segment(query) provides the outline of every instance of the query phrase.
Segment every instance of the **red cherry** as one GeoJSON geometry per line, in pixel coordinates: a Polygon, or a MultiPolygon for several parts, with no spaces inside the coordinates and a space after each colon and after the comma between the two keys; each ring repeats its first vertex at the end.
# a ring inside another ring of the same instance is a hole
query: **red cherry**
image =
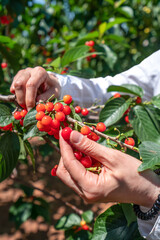
{"type": "Polygon", "coordinates": [[[58,112],[63,110],[63,104],[59,102],[54,105],[54,110],[58,112]]]}
{"type": "Polygon", "coordinates": [[[51,170],[51,174],[52,176],[56,176],[56,172],[58,167],[58,165],[55,165],[53,169],[51,170]]]}
{"type": "Polygon", "coordinates": [[[80,113],[81,111],[81,107],[80,106],[76,106],[75,109],[75,110],[76,113],[80,113]]]}
{"type": "Polygon", "coordinates": [[[117,93],[113,95],[113,98],[118,98],[122,96],[118,93],[117,93]]]}
{"type": "Polygon", "coordinates": [[[130,138],[125,139],[125,144],[127,144],[133,146],[135,145],[135,143],[134,139],[129,137],[130,138]]]}
{"type": "Polygon", "coordinates": [[[71,112],[71,108],[67,105],[65,105],[63,109],[63,111],[65,115],[69,115],[71,112]]]}
{"type": "Polygon", "coordinates": [[[100,138],[96,133],[92,132],[91,132],[87,137],[92,140],[94,141],[98,141],[100,138]]]}
{"type": "Polygon", "coordinates": [[[92,54],[91,56],[92,58],[96,58],[97,56],[97,54],[92,54]]]}
{"type": "Polygon", "coordinates": [[[36,116],[36,120],[41,121],[42,119],[45,115],[46,114],[42,111],[38,111],[40,112],[37,112],[36,116]]]}
{"type": "Polygon", "coordinates": [[[124,113],[124,115],[128,114],[130,111],[130,106],[124,113]]]}
{"type": "Polygon", "coordinates": [[[90,168],[92,165],[92,159],[88,156],[84,156],[86,157],[82,157],[80,161],[85,168],[90,168]]]}
{"type": "Polygon", "coordinates": [[[88,115],[89,112],[87,108],[83,108],[81,111],[81,114],[84,116],[88,115]]]}
{"type": "Polygon", "coordinates": [[[53,110],[54,106],[52,102],[47,102],[45,105],[45,109],[49,112],[51,112],[53,110]]]}
{"type": "Polygon", "coordinates": [[[49,126],[51,124],[52,120],[53,119],[49,116],[44,116],[42,119],[42,124],[45,126],[49,126]]]}
{"type": "Polygon", "coordinates": [[[9,124],[3,127],[0,127],[4,130],[7,131],[12,129],[13,125],[12,123],[9,124]]]}
{"type": "Polygon", "coordinates": [[[98,122],[100,123],[97,123],[96,129],[100,132],[104,132],[106,129],[106,127],[104,123],[102,122],[98,122]]]}
{"type": "Polygon", "coordinates": [[[7,68],[8,64],[6,62],[2,62],[1,65],[1,67],[2,69],[7,68]]]}
{"type": "Polygon", "coordinates": [[[91,129],[87,126],[83,126],[80,131],[83,135],[88,135],[91,131],[91,129]]]}
{"type": "Polygon", "coordinates": [[[141,96],[140,98],[139,95],[136,99],[136,103],[139,104],[142,102],[141,96]]]}
{"type": "Polygon", "coordinates": [[[129,123],[129,116],[127,114],[127,117],[126,115],[124,119],[126,123],[129,123]]]}
{"type": "Polygon", "coordinates": [[[60,120],[60,122],[65,120],[65,114],[64,113],[59,111],[59,113],[58,111],[55,115],[55,117],[59,122],[60,120]]]}
{"type": "Polygon", "coordinates": [[[62,75],[67,73],[68,72],[64,70],[62,71],[61,72],[62,75]]]}
{"type": "Polygon", "coordinates": [[[51,127],[55,129],[59,129],[60,125],[60,121],[59,121],[55,118],[54,118],[51,123],[51,127]]]}
{"type": "Polygon", "coordinates": [[[79,160],[82,158],[82,152],[81,152],[77,150],[75,152],[74,150],[74,155],[78,161],[79,160]]]}
{"type": "Polygon", "coordinates": [[[66,96],[63,96],[63,99],[64,103],[69,104],[72,102],[72,96],[68,95],[64,95],[66,96]]]}
{"type": "Polygon", "coordinates": [[[37,123],[37,127],[39,130],[40,131],[44,131],[44,127],[45,128],[41,121],[38,121],[37,123]]]}
{"type": "Polygon", "coordinates": [[[61,133],[62,137],[66,140],[69,140],[70,139],[70,135],[72,131],[72,129],[68,127],[65,127],[64,130],[63,128],[61,133]]]}
{"type": "Polygon", "coordinates": [[[36,107],[37,112],[41,111],[45,112],[45,105],[40,103],[40,105],[39,103],[36,107]]]}
{"type": "Polygon", "coordinates": [[[20,125],[23,126],[24,119],[21,119],[20,121],[20,125]]]}
{"type": "Polygon", "coordinates": [[[23,109],[20,113],[22,117],[25,117],[28,112],[26,109],[23,109]]]}
{"type": "Polygon", "coordinates": [[[17,110],[14,114],[14,118],[17,120],[20,120],[22,117],[20,112],[18,111],[17,110]]]}
{"type": "Polygon", "coordinates": [[[89,226],[85,224],[82,226],[83,231],[84,230],[89,230],[89,226]]]}

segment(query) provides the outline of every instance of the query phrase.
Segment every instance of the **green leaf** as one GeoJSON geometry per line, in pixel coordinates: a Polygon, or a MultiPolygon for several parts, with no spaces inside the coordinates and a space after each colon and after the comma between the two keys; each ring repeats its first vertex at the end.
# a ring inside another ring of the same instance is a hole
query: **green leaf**
{"type": "Polygon", "coordinates": [[[63,67],[69,64],[70,63],[75,61],[81,58],[83,58],[87,56],[88,56],[89,47],[84,45],[80,46],[74,47],[68,50],[63,56],[61,62],[62,67],[63,67]]]}
{"type": "Polygon", "coordinates": [[[149,115],[151,119],[159,133],[160,133],[160,123],[159,122],[160,112],[159,109],[156,108],[151,105],[147,105],[146,107],[145,105],[145,108],[149,115]],[[158,110],[159,112],[157,112],[158,110]]]}
{"type": "Polygon", "coordinates": [[[27,153],[26,155],[26,150],[24,144],[24,142],[20,136],[19,139],[20,145],[20,149],[19,158],[17,159],[22,160],[26,159],[27,153]]]}
{"type": "Polygon", "coordinates": [[[117,61],[117,56],[115,52],[111,50],[112,49],[107,46],[108,45],[103,44],[99,44],[99,47],[100,45],[103,49],[105,53],[105,56],[102,56],[102,57],[107,64],[112,71],[115,64],[117,61]]]}
{"type": "Polygon", "coordinates": [[[10,108],[3,104],[0,104],[0,126],[3,127],[11,123],[12,121],[13,123],[13,118],[12,113],[10,109],[10,108]]]}
{"type": "Polygon", "coordinates": [[[25,148],[31,159],[34,171],[35,171],[35,159],[32,147],[30,143],[26,140],[24,143],[25,148]]]}
{"type": "Polygon", "coordinates": [[[81,219],[77,214],[73,213],[70,214],[66,216],[62,216],[64,217],[60,218],[55,227],[55,228],[59,230],[60,229],[68,229],[74,226],[79,226],[81,221],[81,219]]]}
{"type": "Polygon", "coordinates": [[[37,122],[36,118],[36,114],[37,112],[35,108],[34,108],[30,110],[27,114],[24,119],[23,126],[26,128],[30,127],[31,125],[35,125],[37,122]]]}
{"type": "Polygon", "coordinates": [[[86,68],[79,70],[71,70],[67,73],[70,75],[76,76],[80,78],[86,78],[87,79],[96,77],[95,76],[95,71],[90,68],[84,69],[86,68]]]}
{"type": "Polygon", "coordinates": [[[126,18],[116,18],[116,19],[110,22],[105,25],[103,25],[103,32],[107,31],[108,30],[114,26],[114,25],[124,23],[122,22],[127,22],[130,20],[126,18]]]}
{"type": "Polygon", "coordinates": [[[141,142],[146,141],[151,141],[155,142],[160,143],[160,137],[159,133],[156,128],[153,122],[145,108],[142,106],[138,105],[131,109],[131,110],[129,114],[129,118],[130,122],[131,123],[136,134],[140,140],[141,142]]]}
{"type": "Polygon", "coordinates": [[[94,225],[94,228],[92,240],[117,240],[132,240],[137,238],[134,238],[138,233],[137,223],[135,222],[127,226],[127,221],[122,209],[123,208],[119,205],[115,205],[117,206],[113,206],[109,209],[97,217],[96,221],[94,225]]]}
{"type": "Polygon", "coordinates": [[[107,28],[107,24],[108,23],[104,22],[100,24],[99,27],[99,38],[103,38],[102,37],[104,34],[107,28]]]}
{"type": "Polygon", "coordinates": [[[123,84],[120,86],[113,85],[109,86],[109,89],[108,87],[107,92],[111,92],[113,91],[118,92],[122,92],[131,94],[141,97],[144,95],[143,89],[140,87],[136,85],[130,84],[123,84]]]}
{"type": "Polygon", "coordinates": [[[126,101],[122,98],[116,98],[106,103],[105,106],[100,113],[99,120],[100,122],[104,122],[104,123],[106,126],[107,127],[112,125],[122,118],[122,117],[124,113],[128,108],[130,106],[131,100],[130,98],[128,101],[126,101]]]}
{"type": "Polygon", "coordinates": [[[48,65],[51,66],[55,68],[59,68],[61,64],[61,58],[59,57],[57,58],[48,65]]]}
{"type": "Polygon", "coordinates": [[[19,155],[20,149],[20,145],[18,137],[15,133],[9,132],[8,132],[1,136],[0,141],[0,152],[2,155],[3,156],[0,161],[0,182],[1,182],[5,179],[11,174],[17,163],[19,155]]]}
{"type": "Polygon", "coordinates": [[[154,96],[151,100],[151,103],[160,109],[160,94],[156,95],[158,96],[154,96]]]}
{"type": "Polygon", "coordinates": [[[135,213],[134,213],[132,204],[124,203],[122,204],[121,205],[122,209],[124,213],[125,217],[127,221],[127,226],[131,226],[129,225],[133,222],[136,222],[137,219],[135,213]]]}
{"type": "Polygon", "coordinates": [[[94,213],[90,210],[83,212],[82,217],[86,222],[87,223],[91,223],[92,222],[94,218],[93,214],[94,213]]]}
{"type": "Polygon", "coordinates": [[[24,202],[22,197],[20,197],[15,204],[10,207],[9,212],[9,216],[10,220],[15,222],[17,228],[19,228],[20,225],[28,219],[30,218],[32,211],[33,204],[30,202],[24,202]]]}
{"type": "Polygon", "coordinates": [[[138,171],[143,171],[147,169],[154,169],[158,167],[156,166],[160,167],[160,145],[152,142],[150,141],[144,141],[139,147],[140,154],[142,158],[143,163],[139,166],[138,171]]]}
{"type": "Polygon", "coordinates": [[[41,137],[46,135],[48,133],[44,132],[40,132],[37,127],[36,125],[31,125],[33,126],[28,127],[26,132],[24,134],[23,139],[24,141],[28,139],[29,138],[37,136],[41,137]]]}
{"type": "Polygon", "coordinates": [[[27,197],[31,197],[33,194],[34,189],[30,187],[26,186],[22,184],[20,184],[19,188],[22,189],[27,197]]]}

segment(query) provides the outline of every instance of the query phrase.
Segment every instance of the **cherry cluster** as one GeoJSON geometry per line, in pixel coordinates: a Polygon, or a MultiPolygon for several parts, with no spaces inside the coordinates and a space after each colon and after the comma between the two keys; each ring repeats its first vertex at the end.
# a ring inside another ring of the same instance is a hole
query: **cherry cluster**
{"type": "MultiPolygon", "coordinates": [[[[95,44],[96,43],[92,40],[88,41],[87,42],[86,40],[85,45],[90,47],[89,51],[91,52],[95,52],[97,51],[93,48],[95,44]]],[[[87,61],[91,61],[92,58],[96,58],[97,56],[98,55],[94,53],[90,56],[86,57],[87,61]]]]}
{"type": "MultiPolygon", "coordinates": [[[[63,96],[63,101],[56,102],[54,105],[53,102],[41,103],[39,103],[36,107],[37,112],[36,116],[37,124],[37,128],[41,131],[47,132],[50,135],[55,137],[53,138],[59,139],[59,132],[61,128],[62,130],[61,134],[64,139],[64,140],[68,141],[70,139],[70,135],[74,126],[74,124],[68,121],[66,116],[68,115],[72,116],[72,112],[70,104],[72,103],[72,96],[68,95],[63,96]]],[[[75,149],[73,149],[74,154],[77,160],[78,160],[82,163],[85,168],[91,168],[97,171],[98,168],[102,165],[94,159],[82,153],[75,149]]],[[[99,140],[99,136],[93,131],[92,132],[90,127],[86,125],[82,126],[79,126],[79,131],[84,135],[90,139],[94,141],[98,141],[99,140]]],[[[87,108],[81,108],[80,106],[76,106],[74,109],[77,114],[81,113],[85,117],[89,112],[87,108]]],[[[95,126],[91,126],[100,132],[104,132],[106,129],[105,123],[100,122],[95,126]]],[[[57,165],[52,169],[51,174],[52,176],[56,176],[56,173],[57,165]]]]}
{"type": "MultiPolygon", "coordinates": [[[[26,109],[24,109],[20,111],[15,111],[13,115],[16,120],[19,120],[21,126],[23,126],[24,117],[25,117],[28,112],[26,109]]],[[[0,126],[0,129],[6,131],[12,131],[14,127],[13,124],[14,123],[11,123],[3,127],[0,126]]]]}

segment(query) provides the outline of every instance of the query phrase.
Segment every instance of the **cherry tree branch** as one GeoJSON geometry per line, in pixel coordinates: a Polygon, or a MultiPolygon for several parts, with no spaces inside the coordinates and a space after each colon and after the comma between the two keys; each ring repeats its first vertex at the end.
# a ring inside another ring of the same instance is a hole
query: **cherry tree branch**
{"type": "Polygon", "coordinates": [[[10,102],[17,103],[16,98],[16,96],[14,95],[1,95],[0,93],[0,101],[6,102],[10,102]]]}
{"type": "Polygon", "coordinates": [[[10,178],[14,181],[22,184],[28,187],[32,188],[41,192],[45,194],[46,195],[51,197],[57,201],[61,202],[62,204],[67,206],[68,207],[69,207],[77,213],[77,214],[81,215],[83,214],[83,210],[82,210],[78,208],[74,205],[66,201],[64,201],[60,198],[55,197],[55,195],[54,195],[49,192],[50,191],[44,190],[33,185],[33,183],[29,183],[24,181],[24,180],[17,178],[10,178]]]}

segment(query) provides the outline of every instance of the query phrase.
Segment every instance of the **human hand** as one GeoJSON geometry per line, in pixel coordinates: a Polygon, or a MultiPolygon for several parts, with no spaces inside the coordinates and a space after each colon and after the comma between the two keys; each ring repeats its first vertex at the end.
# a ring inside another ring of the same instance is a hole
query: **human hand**
{"type": "Polygon", "coordinates": [[[14,79],[10,88],[11,92],[16,95],[16,99],[19,105],[23,107],[25,107],[29,110],[35,106],[35,102],[41,100],[47,100],[51,95],[55,94],[55,97],[58,98],[60,93],[60,86],[57,78],[52,74],[47,73],[45,69],[44,68],[37,66],[39,67],[31,68],[27,68],[18,72],[14,78],[14,79]]]}
{"type": "Polygon", "coordinates": [[[138,173],[137,169],[141,163],[139,160],[131,156],[121,152],[120,151],[107,148],[89,139],[76,131],[72,131],[70,138],[70,144],[67,142],[60,136],[61,159],[56,173],[59,178],[67,185],[80,195],[84,200],[90,203],[93,202],[112,202],[129,203],[133,203],[148,207],[152,207],[152,206],[160,192],[160,181],[157,175],[153,172],[149,170],[145,171],[141,173],[138,173]],[[86,170],[84,166],[75,158],[72,147],[97,160],[103,164],[102,170],[99,175],[86,170]]]}

